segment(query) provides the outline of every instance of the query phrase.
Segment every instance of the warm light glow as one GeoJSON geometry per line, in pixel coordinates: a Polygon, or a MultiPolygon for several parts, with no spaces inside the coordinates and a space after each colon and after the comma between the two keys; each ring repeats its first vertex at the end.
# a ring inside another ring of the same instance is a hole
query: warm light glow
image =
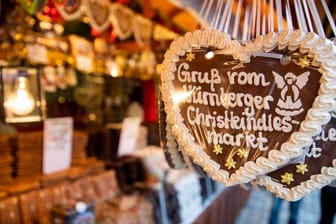
{"type": "Polygon", "coordinates": [[[18,77],[16,81],[15,88],[12,93],[8,96],[6,107],[12,112],[17,115],[25,115],[31,113],[34,109],[35,105],[35,101],[29,89],[29,82],[27,78],[25,77],[18,77]]]}
{"type": "Polygon", "coordinates": [[[39,25],[41,29],[46,30],[50,30],[52,27],[53,26],[52,23],[44,21],[41,21],[39,25]]]}
{"type": "Polygon", "coordinates": [[[107,64],[108,69],[111,76],[114,77],[118,77],[120,75],[120,71],[118,63],[114,61],[108,61],[107,64]]]}
{"type": "Polygon", "coordinates": [[[214,56],[214,52],[212,51],[208,51],[207,53],[206,51],[205,58],[209,60],[213,58],[214,56]]]}
{"type": "Polygon", "coordinates": [[[173,97],[173,101],[174,105],[178,105],[180,103],[184,101],[189,97],[190,97],[193,92],[194,90],[195,92],[195,87],[193,90],[186,92],[178,92],[174,93],[173,97]]]}

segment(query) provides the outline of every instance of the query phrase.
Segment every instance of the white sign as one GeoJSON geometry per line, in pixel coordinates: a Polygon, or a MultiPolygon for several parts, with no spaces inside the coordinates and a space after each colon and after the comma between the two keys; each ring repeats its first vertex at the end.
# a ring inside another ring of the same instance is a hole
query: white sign
{"type": "Polygon", "coordinates": [[[47,51],[46,47],[41,45],[35,44],[27,44],[27,56],[30,62],[34,63],[38,63],[47,64],[48,62],[47,51]]]}
{"type": "Polygon", "coordinates": [[[134,152],[135,146],[139,131],[141,119],[138,117],[128,117],[123,120],[123,122],[119,141],[118,150],[118,155],[120,156],[130,154],[134,152]]]}
{"type": "Polygon", "coordinates": [[[45,120],[44,123],[43,146],[43,173],[47,174],[55,172],[69,168],[71,164],[72,152],[72,147],[73,125],[73,119],[69,117],[63,118],[50,118],[45,120]]]}
{"type": "Polygon", "coordinates": [[[76,65],[78,69],[82,71],[91,72],[93,69],[93,63],[92,58],[88,56],[78,55],[76,57],[76,65]]]}

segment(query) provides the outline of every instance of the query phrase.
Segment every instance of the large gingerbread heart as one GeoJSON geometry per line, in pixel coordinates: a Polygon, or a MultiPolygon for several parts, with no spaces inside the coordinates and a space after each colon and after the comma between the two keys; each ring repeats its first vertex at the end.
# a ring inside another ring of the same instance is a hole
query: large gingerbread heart
{"type": "Polygon", "coordinates": [[[254,42],[243,45],[236,41],[231,40],[230,35],[212,30],[199,31],[199,30],[176,39],[167,51],[162,65],[161,84],[162,100],[164,101],[168,124],[172,126],[173,132],[182,150],[187,154],[215,180],[230,185],[249,182],[259,176],[270,172],[284,165],[291,159],[302,155],[304,147],[308,147],[312,142],[312,136],[317,135],[321,130],[321,126],[329,121],[330,117],[329,111],[333,110],[335,90],[333,83],[335,79],[335,48],[331,41],[311,33],[304,33],[298,30],[292,32],[272,33],[257,38],[254,42]],[[211,58],[210,51],[215,53],[211,58]]]}
{"type": "Polygon", "coordinates": [[[329,184],[336,179],[336,152],[335,148],[336,136],[336,113],[335,111],[331,113],[332,117],[330,121],[323,128],[322,132],[318,135],[314,137],[314,142],[308,149],[304,160],[292,163],[286,166],[259,178],[258,177],[257,183],[265,187],[269,191],[275,193],[277,196],[290,201],[297,200],[313,191],[321,188],[324,186],[329,184]]]}

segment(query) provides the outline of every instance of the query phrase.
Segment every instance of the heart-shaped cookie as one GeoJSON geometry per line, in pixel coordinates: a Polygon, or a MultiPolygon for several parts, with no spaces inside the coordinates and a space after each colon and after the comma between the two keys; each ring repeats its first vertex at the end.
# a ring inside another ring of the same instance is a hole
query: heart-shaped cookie
{"type": "Polygon", "coordinates": [[[133,23],[133,31],[134,37],[138,45],[139,44],[141,46],[150,42],[152,36],[153,30],[153,25],[152,21],[140,15],[136,15],[134,18],[133,23]]]}
{"type": "Polygon", "coordinates": [[[332,118],[323,128],[322,132],[318,135],[314,137],[314,143],[307,149],[305,158],[302,162],[292,163],[286,166],[268,174],[267,176],[263,176],[257,179],[257,183],[265,187],[269,191],[284,199],[292,201],[293,200],[297,200],[313,191],[321,188],[324,186],[329,184],[336,179],[336,152],[335,148],[336,136],[336,112],[331,112],[332,118]]]}
{"type": "Polygon", "coordinates": [[[109,27],[110,23],[109,18],[109,0],[84,0],[84,2],[86,9],[85,11],[87,16],[88,16],[90,25],[98,32],[101,32],[105,30],[109,27]]]}
{"type": "Polygon", "coordinates": [[[110,16],[109,18],[118,37],[122,40],[126,39],[132,35],[133,31],[133,22],[134,12],[130,9],[126,7],[119,3],[112,3],[110,7],[110,16]]]}
{"type": "Polygon", "coordinates": [[[83,12],[81,9],[82,4],[82,0],[70,0],[66,5],[60,4],[56,1],[53,1],[54,4],[60,14],[66,21],[73,20],[80,18],[82,16],[83,12]]]}
{"type": "Polygon", "coordinates": [[[254,42],[243,45],[236,41],[231,40],[230,35],[213,30],[202,31],[198,30],[176,39],[167,51],[162,65],[161,84],[162,100],[164,101],[168,124],[172,126],[173,132],[182,150],[188,155],[215,180],[227,185],[246,183],[263,174],[268,173],[284,165],[291,159],[302,155],[304,147],[308,147],[312,141],[312,136],[317,135],[321,130],[321,126],[329,121],[330,117],[329,111],[333,110],[335,92],[333,82],[335,78],[335,48],[331,42],[312,33],[307,34],[298,30],[292,32],[272,33],[257,38],[254,42]]]}

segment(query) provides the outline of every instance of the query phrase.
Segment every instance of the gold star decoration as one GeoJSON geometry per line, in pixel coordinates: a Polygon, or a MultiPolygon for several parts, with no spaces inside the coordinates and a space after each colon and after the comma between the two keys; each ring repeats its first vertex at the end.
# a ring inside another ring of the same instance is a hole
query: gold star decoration
{"type": "Polygon", "coordinates": [[[301,164],[303,163],[296,165],[296,172],[301,174],[304,175],[306,171],[307,173],[308,171],[307,164],[301,164]]]}
{"type": "Polygon", "coordinates": [[[215,143],[213,150],[213,151],[216,155],[221,154],[222,154],[223,150],[223,149],[220,145],[216,144],[215,143]]]}
{"type": "Polygon", "coordinates": [[[281,176],[282,180],[281,178],[281,182],[286,184],[289,185],[294,181],[293,175],[292,173],[288,173],[286,172],[285,174],[281,176]]]}
{"type": "Polygon", "coordinates": [[[195,59],[195,54],[191,52],[188,52],[186,55],[186,60],[190,62],[195,59]]]}
{"type": "Polygon", "coordinates": [[[299,60],[298,64],[303,68],[304,67],[309,67],[310,63],[309,58],[308,60],[307,56],[303,56],[305,57],[300,57],[299,60]]]}
{"type": "Polygon", "coordinates": [[[248,157],[248,153],[249,153],[247,149],[245,148],[239,148],[237,154],[239,157],[240,158],[247,158],[248,157]]]}
{"type": "Polygon", "coordinates": [[[234,158],[229,158],[226,160],[225,167],[227,167],[228,169],[235,168],[236,168],[236,162],[232,159],[234,158]]]}

